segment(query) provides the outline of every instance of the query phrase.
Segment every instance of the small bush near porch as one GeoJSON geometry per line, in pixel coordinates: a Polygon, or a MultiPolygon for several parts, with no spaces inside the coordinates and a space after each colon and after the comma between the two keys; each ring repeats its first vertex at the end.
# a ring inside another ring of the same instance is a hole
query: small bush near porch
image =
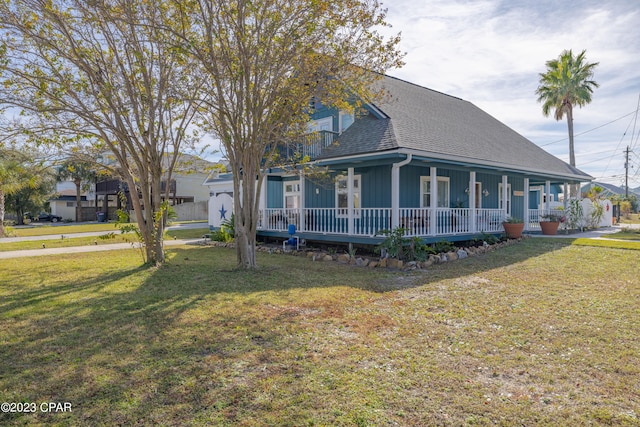
{"type": "Polygon", "coordinates": [[[71,402],[72,412],[0,413],[1,425],[212,425],[216,426],[411,425],[639,425],[640,406],[640,310],[640,280],[637,274],[637,251],[576,246],[563,239],[526,239],[522,243],[485,255],[437,266],[415,275],[311,261],[301,257],[259,253],[260,272],[234,272],[235,251],[229,249],[188,247],[170,250],[167,263],[158,269],[142,269],[132,251],[112,252],[106,264],[102,252],[36,260],[16,259],[0,261],[0,388],[4,402],[71,402]]]}

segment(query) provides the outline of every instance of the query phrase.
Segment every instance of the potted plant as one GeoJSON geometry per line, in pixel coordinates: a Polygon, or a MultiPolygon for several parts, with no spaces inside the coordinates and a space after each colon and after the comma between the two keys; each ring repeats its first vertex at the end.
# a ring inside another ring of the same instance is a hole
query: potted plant
{"type": "Polygon", "coordinates": [[[559,226],[562,221],[563,223],[565,219],[564,216],[556,214],[548,214],[544,215],[541,215],[540,220],[540,225],[543,235],[556,235],[559,226]]]}
{"type": "Polygon", "coordinates": [[[503,227],[508,238],[521,238],[524,227],[524,222],[522,219],[513,217],[507,217],[503,223],[503,227]]]}

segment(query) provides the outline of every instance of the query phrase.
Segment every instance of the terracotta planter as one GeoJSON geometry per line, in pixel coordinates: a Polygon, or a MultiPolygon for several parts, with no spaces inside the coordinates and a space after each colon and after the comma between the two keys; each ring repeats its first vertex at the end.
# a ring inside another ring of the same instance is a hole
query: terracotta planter
{"type": "Polygon", "coordinates": [[[508,238],[521,238],[524,227],[524,223],[511,223],[503,222],[503,227],[508,238]]]}
{"type": "Polygon", "coordinates": [[[543,221],[539,223],[542,231],[542,234],[547,235],[556,235],[559,226],[559,222],[549,221],[543,221]]]}

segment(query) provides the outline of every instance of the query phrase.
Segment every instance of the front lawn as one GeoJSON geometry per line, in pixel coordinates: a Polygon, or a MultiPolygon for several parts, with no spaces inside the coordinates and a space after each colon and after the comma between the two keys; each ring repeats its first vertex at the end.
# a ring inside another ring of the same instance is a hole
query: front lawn
{"type": "Polygon", "coordinates": [[[620,231],[612,234],[608,234],[603,236],[604,238],[624,240],[631,240],[640,241],[640,229],[634,228],[624,228],[620,231]]]}
{"type": "Polygon", "coordinates": [[[640,425],[640,282],[636,251],[572,245],[570,240],[526,239],[521,243],[484,255],[435,266],[420,273],[392,272],[313,261],[300,257],[259,253],[259,272],[233,271],[235,250],[223,248],[183,247],[169,249],[168,262],[159,269],[143,269],[135,252],[88,253],[27,261],[23,259],[0,260],[0,388],[3,402],[37,402],[37,413],[0,413],[1,425],[155,425],[271,426],[580,425],[640,425]],[[73,411],[56,413],[39,411],[41,402],[70,402],[73,411]]]}

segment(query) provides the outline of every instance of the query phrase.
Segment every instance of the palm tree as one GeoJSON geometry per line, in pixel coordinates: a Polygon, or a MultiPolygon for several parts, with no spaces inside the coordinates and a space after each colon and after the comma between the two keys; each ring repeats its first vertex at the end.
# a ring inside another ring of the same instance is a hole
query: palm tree
{"type": "Polygon", "coordinates": [[[558,58],[546,62],[547,71],[540,74],[539,86],[536,91],[538,102],[543,102],[542,109],[544,116],[548,117],[553,109],[555,119],[559,121],[566,115],[569,134],[569,143],[570,165],[575,167],[573,119],[573,106],[581,107],[590,103],[593,89],[599,86],[592,78],[594,69],[599,63],[587,63],[585,58],[586,50],[582,51],[579,55],[574,56],[571,50],[564,50],[558,58]]]}
{"type": "Polygon", "coordinates": [[[82,209],[81,198],[82,190],[88,188],[89,184],[95,180],[96,174],[94,166],[91,164],[86,162],[69,159],[58,167],[57,178],[58,182],[68,180],[73,181],[76,187],[76,222],[80,222],[82,219],[82,209]]]}

